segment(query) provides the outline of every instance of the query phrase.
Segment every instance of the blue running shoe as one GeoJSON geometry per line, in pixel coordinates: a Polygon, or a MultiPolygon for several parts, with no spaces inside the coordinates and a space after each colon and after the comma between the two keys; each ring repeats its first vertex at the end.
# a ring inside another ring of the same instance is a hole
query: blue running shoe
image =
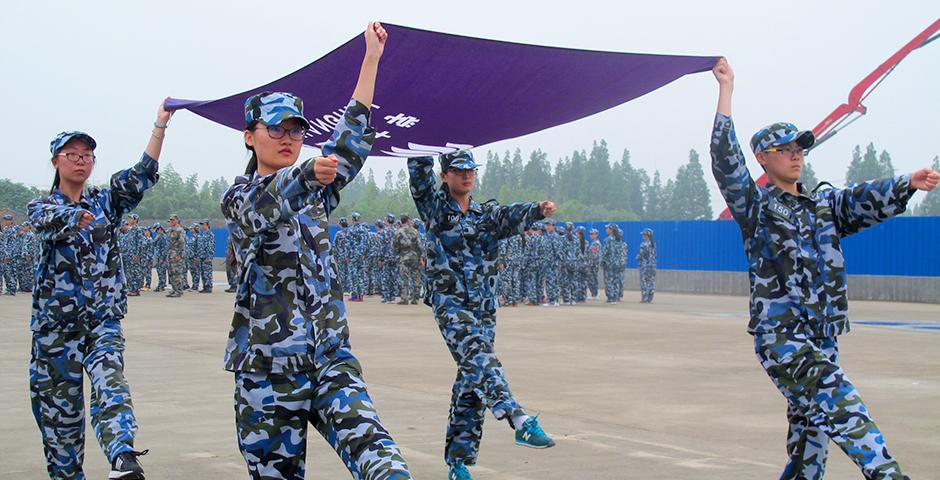
{"type": "Polygon", "coordinates": [[[464,464],[463,461],[458,459],[454,464],[450,466],[448,476],[448,480],[472,480],[470,473],[467,468],[464,464]]]}
{"type": "Polygon", "coordinates": [[[519,429],[516,430],[515,443],[519,445],[538,449],[549,448],[556,444],[541,428],[537,420],[537,416],[528,418],[519,429]]]}

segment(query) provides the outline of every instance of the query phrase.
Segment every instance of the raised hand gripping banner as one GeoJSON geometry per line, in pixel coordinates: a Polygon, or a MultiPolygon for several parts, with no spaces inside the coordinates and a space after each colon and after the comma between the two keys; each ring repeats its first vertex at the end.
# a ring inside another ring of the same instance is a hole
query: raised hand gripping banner
{"type": "MultiPolygon", "coordinates": [[[[687,74],[710,70],[720,57],[660,55],[581,50],[514,43],[460,36],[386,24],[389,38],[379,66],[372,123],[378,134],[372,156],[411,156],[432,154],[479,146],[532,133],[598,113],[651,92],[687,74]]],[[[304,143],[316,147],[327,141],[353,92],[365,50],[363,36],[358,35],[320,59],[272,83],[216,100],[202,101],[171,99],[166,106],[171,109],[184,109],[240,131],[245,128],[243,108],[247,97],[263,91],[285,91],[301,97],[311,126],[304,143]]]]}

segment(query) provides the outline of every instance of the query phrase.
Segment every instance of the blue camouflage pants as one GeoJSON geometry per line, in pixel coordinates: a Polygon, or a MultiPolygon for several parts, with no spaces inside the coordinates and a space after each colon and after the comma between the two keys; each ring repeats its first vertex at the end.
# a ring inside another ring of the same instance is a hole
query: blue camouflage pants
{"type": "Polygon", "coordinates": [[[398,292],[398,281],[399,271],[398,262],[396,261],[384,260],[381,266],[381,291],[383,299],[388,302],[393,301],[398,292]]]}
{"type": "Polygon", "coordinates": [[[557,265],[553,263],[552,265],[544,267],[542,271],[542,277],[544,281],[546,298],[548,303],[553,303],[558,302],[560,290],[559,292],[558,276],[559,274],[557,265]]]}
{"type": "Polygon", "coordinates": [[[202,280],[203,289],[208,291],[212,291],[213,285],[213,272],[212,257],[208,258],[204,258],[199,260],[200,266],[201,282],[202,280]]]}
{"type": "Polygon", "coordinates": [[[13,264],[8,258],[7,260],[0,262],[0,273],[2,273],[4,286],[6,290],[5,293],[11,295],[15,295],[17,284],[13,264]]]}
{"type": "Polygon", "coordinates": [[[350,295],[355,296],[366,294],[367,284],[366,272],[364,271],[365,263],[362,259],[355,260],[350,260],[348,271],[348,279],[350,295]]]}
{"type": "Polygon", "coordinates": [[[655,293],[656,279],[655,281],[656,273],[655,267],[640,267],[639,272],[641,292],[641,300],[645,303],[651,303],[655,293]]]}
{"type": "Polygon", "coordinates": [[[435,317],[445,342],[457,364],[458,371],[452,390],[452,397],[447,430],[444,457],[446,463],[451,466],[456,459],[461,459],[467,465],[475,465],[482,433],[485,410],[489,408],[497,419],[502,420],[526,414],[512,395],[501,364],[496,356],[494,347],[496,324],[495,317],[453,307],[434,306],[435,317]]]}
{"type": "Polygon", "coordinates": [[[31,292],[33,287],[34,277],[32,269],[33,265],[31,256],[24,261],[17,262],[17,278],[19,290],[23,292],[31,292]]]}
{"type": "Polygon", "coordinates": [[[869,415],[860,395],[838,364],[838,347],[836,338],[811,338],[797,334],[757,334],[755,338],[755,350],[759,361],[788,403],[787,416],[789,424],[787,447],[789,459],[781,479],[822,479],[825,470],[828,442],[830,438],[859,466],[866,479],[904,479],[899,466],[889,454],[883,436],[869,415]]]}
{"type": "Polygon", "coordinates": [[[599,268],[596,266],[592,266],[588,269],[586,278],[587,286],[590,291],[592,297],[598,297],[598,288],[599,284],[598,280],[599,268]]]}
{"type": "Polygon", "coordinates": [[[411,478],[407,465],[393,439],[380,422],[363,380],[359,364],[350,354],[347,360],[338,360],[317,370],[284,375],[235,372],[235,410],[238,446],[247,464],[250,478],[258,480],[289,479],[303,480],[304,476],[308,424],[312,425],[339,455],[354,479],[397,480],[411,478]]]}
{"type": "Polygon", "coordinates": [[[201,273],[201,264],[195,257],[187,261],[187,267],[191,280],[190,287],[194,290],[198,290],[202,278],[201,273]]]}
{"type": "Polygon", "coordinates": [[[344,293],[350,293],[350,285],[349,268],[349,264],[347,260],[343,259],[339,259],[337,262],[337,273],[340,284],[344,293]]]}
{"type": "Polygon", "coordinates": [[[33,332],[31,359],[29,369],[30,395],[33,413],[41,434],[49,476],[54,479],[83,479],[84,438],[85,426],[83,390],[83,372],[88,376],[91,386],[90,416],[98,441],[110,462],[121,453],[132,450],[134,436],[137,428],[128,386],[123,374],[124,341],[119,321],[112,320],[101,323],[89,332],[33,332]]]}
{"type": "Polygon", "coordinates": [[[168,269],[168,262],[165,260],[158,260],[155,266],[157,274],[158,282],[156,289],[159,290],[164,290],[166,286],[167,277],[168,269]]]}
{"type": "Polygon", "coordinates": [[[605,266],[604,269],[605,295],[608,302],[614,302],[622,300],[623,286],[624,268],[610,267],[605,266]]]}
{"type": "Polygon", "coordinates": [[[521,267],[511,263],[507,267],[500,275],[500,280],[505,282],[505,286],[504,295],[508,304],[510,305],[514,305],[523,300],[523,290],[521,284],[521,267]]]}

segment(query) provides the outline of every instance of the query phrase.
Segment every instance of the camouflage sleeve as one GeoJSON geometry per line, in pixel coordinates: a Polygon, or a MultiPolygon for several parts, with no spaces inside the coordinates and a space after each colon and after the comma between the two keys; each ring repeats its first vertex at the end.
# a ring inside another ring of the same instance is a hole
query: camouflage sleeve
{"type": "Polygon", "coordinates": [[[221,201],[221,210],[226,219],[238,226],[248,237],[253,236],[274,228],[298,213],[302,209],[311,203],[320,184],[316,180],[312,166],[314,159],[309,159],[291,167],[280,169],[269,179],[264,182],[248,181],[242,182],[237,180],[224,194],[221,201]]]}
{"type": "Polygon", "coordinates": [[[905,211],[908,202],[916,190],[910,188],[911,175],[903,175],[898,177],[869,181],[856,186],[850,189],[829,190],[822,195],[828,195],[831,204],[837,230],[842,237],[853,234],[882,222],[905,211]]]}
{"type": "Polygon", "coordinates": [[[331,137],[323,146],[321,150],[324,156],[335,154],[339,159],[335,180],[321,190],[320,194],[325,209],[328,215],[338,205],[340,200],[339,191],[352,181],[362,168],[364,163],[370,152],[375,139],[375,130],[369,126],[370,114],[370,109],[353,98],[348,104],[343,116],[335,128],[331,137]]]}
{"type": "Polygon", "coordinates": [[[409,172],[410,190],[417,209],[423,222],[428,223],[438,209],[436,204],[435,189],[436,183],[434,177],[433,165],[434,161],[433,157],[427,156],[409,158],[407,163],[409,172]]]}
{"type": "Polygon", "coordinates": [[[143,153],[141,160],[135,165],[129,169],[122,170],[112,175],[110,183],[111,199],[111,204],[113,211],[111,220],[115,222],[138,205],[143,198],[144,192],[156,184],[159,178],[158,169],[158,162],[147,154],[143,153]]]}
{"type": "Polygon", "coordinates": [[[44,202],[41,198],[29,203],[28,208],[31,223],[35,229],[40,240],[44,242],[59,240],[68,236],[78,231],[79,220],[86,210],[71,206],[67,206],[44,202]]]}
{"type": "Polygon", "coordinates": [[[731,117],[716,113],[711,140],[710,152],[712,159],[712,172],[718,184],[721,193],[726,202],[733,217],[744,231],[751,231],[756,223],[761,192],[752,178],[746,166],[746,161],[737,139],[731,117]]]}
{"type": "Polygon", "coordinates": [[[544,218],[539,203],[522,203],[520,202],[511,204],[507,206],[495,205],[490,209],[488,213],[496,225],[497,230],[496,234],[498,239],[503,239],[515,235],[524,233],[525,230],[537,221],[544,218]]]}

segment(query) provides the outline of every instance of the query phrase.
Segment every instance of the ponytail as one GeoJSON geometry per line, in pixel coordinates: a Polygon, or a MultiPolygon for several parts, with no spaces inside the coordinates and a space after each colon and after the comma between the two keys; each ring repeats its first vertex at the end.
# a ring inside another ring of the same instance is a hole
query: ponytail
{"type": "MultiPolygon", "coordinates": [[[[246,167],[245,175],[252,175],[257,172],[257,161],[258,163],[257,155],[253,147],[246,143],[245,146],[246,149],[251,152],[251,156],[246,167]]],[[[254,129],[258,122],[259,121],[255,120],[250,122],[246,125],[246,131],[250,131],[254,130],[254,129]]]]}
{"type": "Polygon", "coordinates": [[[57,168],[56,170],[52,186],[50,190],[50,195],[53,194],[57,187],[59,186],[60,182],[60,176],[57,168]]]}

